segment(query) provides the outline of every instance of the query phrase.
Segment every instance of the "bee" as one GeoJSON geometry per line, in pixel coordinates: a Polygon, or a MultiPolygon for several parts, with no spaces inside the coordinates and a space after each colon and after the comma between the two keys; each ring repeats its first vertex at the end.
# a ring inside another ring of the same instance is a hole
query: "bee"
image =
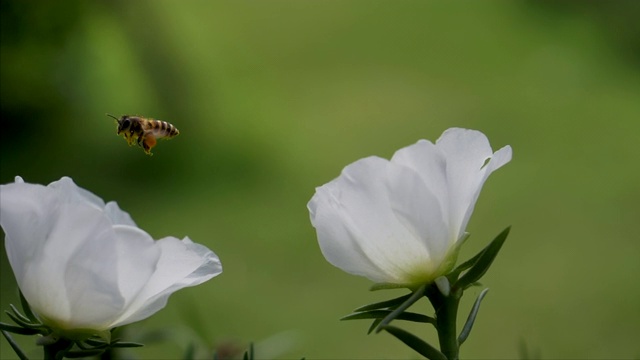
{"type": "Polygon", "coordinates": [[[165,121],[144,118],[139,116],[134,116],[124,115],[119,119],[112,115],[107,114],[107,116],[114,118],[118,124],[117,131],[118,136],[122,134],[130,146],[136,144],[144,149],[145,154],[152,155],[151,150],[156,144],[158,139],[169,139],[179,135],[179,130],[173,125],[165,121]]]}

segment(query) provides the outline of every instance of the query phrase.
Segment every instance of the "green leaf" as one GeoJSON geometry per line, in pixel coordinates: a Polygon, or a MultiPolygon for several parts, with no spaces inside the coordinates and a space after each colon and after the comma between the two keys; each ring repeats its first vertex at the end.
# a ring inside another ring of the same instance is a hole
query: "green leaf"
{"type": "Polygon", "coordinates": [[[352,313],[343,317],[338,320],[342,321],[350,320],[367,319],[379,319],[381,320],[389,314],[392,310],[373,310],[369,311],[359,312],[352,313]]]}
{"type": "MultiPolygon", "coordinates": [[[[340,319],[341,320],[371,319],[379,319],[381,320],[390,314],[393,310],[372,310],[370,311],[355,313],[346,316],[340,319]]],[[[396,317],[397,320],[403,320],[415,322],[426,323],[431,323],[435,324],[436,320],[433,318],[422,314],[410,312],[403,312],[396,317]]]]}
{"type": "Polygon", "coordinates": [[[370,326],[367,332],[367,335],[371,334],[380,323],[382,320],[382,318],[377,318],[379,319],[375,319],[370,326]]]}
{"type": "Polygon", "coordinates": [[[394,310],[387,315],[381,322],[377,331],[380,332],[381,328],[387,325],[422,297],[426,290],[427,286],[426,284],[419,287],[406,301],[401,304],[394,310]]]}
{"type": "Polygon", "coordinates": [[[370,291],[375,291],[391,289],[406,288],[407,288],[407,285],[405,284],[385,283],[377,283],[370,287],[370,291]]]}
{"type": "Polygon", "coordinates": [[[23,335],[32,335],[41,333],[41,331],[35,329],[16,326],[8,324],[2,323],[0,321],[0,330],[18,334],[23,335]]]}
{"type": "Polygon", "coordinates": [[[447,360],[444,354],[431,345],[412,334],[402,329],[392,326],[385,326],[381,328],[394,336],[408,346],[423,356],[431,360],[447,360]]]}
{"type": "Polygon", "coordinates": [[[83,344],[84,343],[88,345],[92,348],[103,348],[105,349],[109,347],[110,345],[111,344],[95,339],[90,339],[92,338],[83,340],[83,344]]]}
{"type": "Polygon", "coordinates": [[[0,331],[5,338],[7,340],[11,347],[19,358],[19,359],[24,360],[28,360],[28,358],[13,339],[5,330],[0,330],[0,331]]]}
{"type": "Polygon", "coordinates": [[[142,347],[145,345],[141,343],[129,342],[118,342],[110,345],[110,347],[115,348],[129,348],[142,347]]]}
{"type": "Polygon", "coordinates": [[[37,329],[40,330],[46,328],[41,324],[34,324],[27,322],[22,321],[20,318],[8,311],[4,312],[17,324],[25,328],[33,329],[37,329]]]}
{"type": "Polygon", "coordinates": [[[69,358],[80,358],[94,356],[101,354],[106,350],[104,349],[85,349],[87,350],[82,350],[68,351],[64,352],[63,356],[69,358]]]}
{"type": "Polygon", "coordinates": [[[354,312],[360,312],[369,310],[373,310],[393,307],[397,306],[401,304],[407,300],[413,294],[409,293],[411,294],[404,295],[393,299],[380,302],[366,305],[360,307],[354,310],[354,312]]]}
{"type": "Polygon", "coordinates": [[[20,313],[16,307],[12,304],[10,304],[10,307],[13,312],[16,316],[22,320],[27,323],[31,323],[32,321],[28,318],[20,313]]]}
{"type": "Polygon", "coordinates": [[[252,343],[249,344],[249,349],[244,353],[243,360],[254,360],[255,356],[254,351],[254,344],[252,343]]]}
{"type": "Polygon", "coordinates": [[[500,233],[490,244],[477,255],[477,259],[470,269],[455,283],[454,287],[457,289],[466,289],[481,278],[486,272],[494,260],[505,241],[510,231],[510,227],[508,227],[500,233]]]}
{"type": "Polygon", "coordinates": [[[23,311],[27,317],[31,320],[32,323],[38,323],[40,322],[31,309],[30,306],[21,291],[19,291],[19,295],[23,311]]]}
{"type": "Polygon", "coordinates": [[[450,277],[450,281],[454,279],[454,281],[458,279],[459,274],[473,266],[475,264],[482,254],[486,249],[487,248],[485,248],[477,254],[457,267],[450,273],[449,273],[448,277],[450,277]]]}
{"type": "Polygon", "coordinates": [[[462,345],[469,335],[475,321],[481,302],[486,295],[489,289],[487,288],[480,293],[475,302],[470,313],[462,330],[458,338],[459,346],[462,345]]]}

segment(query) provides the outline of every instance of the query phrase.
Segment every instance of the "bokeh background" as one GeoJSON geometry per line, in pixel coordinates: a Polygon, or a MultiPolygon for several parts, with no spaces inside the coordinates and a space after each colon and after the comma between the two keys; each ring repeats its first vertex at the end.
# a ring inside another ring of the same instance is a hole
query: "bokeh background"
{"type": "MultiPolygon", "coordinates": [[[[483,130],[495,149],[510,143],[514,151],[513,161],[490,177],[476,207],[462,259],[474,254],[506,226],[513,225],[511,236],[483,282],[490,288],[471,336],[461,350],[464,358],[638,358],[640,326],[640,235],[640,22],[640,2],[559,1],[92,1],[73,0],[61,2],[1,1],[1,183],[9,183],[18,174],[29,182],[46,184],[65,175],[108,201],[114,200],[154,237],[187,236],[214,249],[223,262],[224,274],[203,285],[177,292],[160,313],[127,329],[129,340],[148,339],[147,346],[126,354],[137,358],[180,358],[191,341],[201,357],[216,348],[228,352],[254,341],[258,358],[358,359],[415,358],[419,356],[388,334],[366,335],[367,321],[339,322],[339,318],[357,306],[403,294],[402,290],[369,292],[370,281],[346,274],[328,264],[321,255],[305,206],[317,187],[331,180],[349,163],[368,155],[391,156],[393,152],[422,138],[434,140],[449,126],[483,130]],[[104,113],[141,115],[169,121],[182,131],[178,138],[158,144],[151,158],[115,135],[116,124],[104,113]]],[[[2,251],[0,308],[16,302],[15,281],[2,251]]],[[[480,289],[469,291],[462,304],[461,323],[480,289]]],[[[407,326],[423,338],[436,340],[432,328],[407,326]]],[[[31,356],[41,356],[31,338],[18,338],[31,356]]],[[[0,358],[15,357],[4,339],[0,340],[0,358]]]]}

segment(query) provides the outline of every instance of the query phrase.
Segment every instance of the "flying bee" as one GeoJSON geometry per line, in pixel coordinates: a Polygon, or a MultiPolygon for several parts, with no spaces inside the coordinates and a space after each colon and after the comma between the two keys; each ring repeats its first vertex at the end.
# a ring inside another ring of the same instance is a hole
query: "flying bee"
{"type": "Polygon", "coordinates": [[[117,130],[117,135],[123,135],[125,139],[130,146],[136,144],[144,149],[145,154],[152,155],[151,150],[156,144],[158,139],[169,139],[179,135],[179,130],[171,124],[165,121],[143,118],[144,117],[124,115],[119,119],[112,115],[106,114],[115,119],[118,125],[117,130]]]}

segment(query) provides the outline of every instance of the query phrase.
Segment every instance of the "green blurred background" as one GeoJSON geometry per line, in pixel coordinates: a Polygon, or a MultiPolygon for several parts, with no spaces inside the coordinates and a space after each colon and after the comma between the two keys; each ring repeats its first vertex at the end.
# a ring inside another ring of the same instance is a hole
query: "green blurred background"
{"type": "MultiPolygon", "coordinates": [[[[463,358],[640,358],[639,212],[640,196],[640,2],[554,1],[429,2],[425,1],[72,1],[58,2],[1,1],[1,183],[9,183],[18,174],[29,182],[48,184],[64,175],[108,201],[114,200],[154,237],[187,236],[212,248],[221,258],[225,272],[204,285],[177,292],[160,313],[129,328],[129,341],[162,327],[170,331],[173,340],[151,343],[126,355],[142,358],[180,358],[191,339],[196,341],[203,357],[207,349],[243,347],[254,340],[258,357],[325,359],[415,358],[419,356],[388,334],[366,335],[367,321],[339,322],[339,318],[358,306],[405,293],[398,291],[369,292],[370,281],[343,273],[323,260],[305,207],[315,188],[335,178],[346,164],[368,155],[391,156],[393,152],[422,138],[434,140],[449,126],[483,130],[495,149],[510,143],[515,153],[512,162],[494,174],[486,184],[468,229],[471,234],[461,258],[474,254],[506,226],[513,225],[511,236],[483,283],[491,288],[469,339],[462,348],[463,358]],[[116,125],[105,113],[142,115],[172,122],[182,131],[178,138],[158,144],[151,158],[115,135],[116,125]]],[[[16,301],[14,280],[3,250],[1,309],[16,301]]],[[[464,297],[462,321],[480,289],[473,289],[464,297]]],[[[436,340],[432,328],[407,326],[425,339],[436,340]]],[[[19,338],[31,356],[40,357],[32,338],[19,338]]],[[[0,358],[15,357],[3,338],[0,358]]]]}

